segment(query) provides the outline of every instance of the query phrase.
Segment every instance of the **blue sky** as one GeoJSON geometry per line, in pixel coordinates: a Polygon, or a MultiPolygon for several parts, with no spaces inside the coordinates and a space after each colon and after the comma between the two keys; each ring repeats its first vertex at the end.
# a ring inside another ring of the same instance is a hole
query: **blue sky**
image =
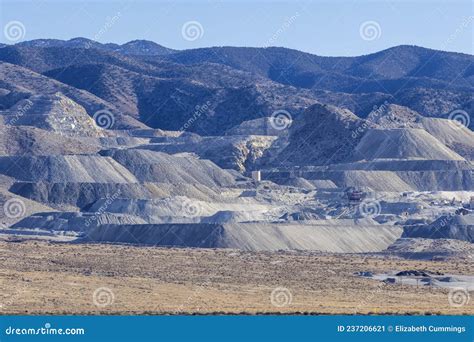
{"type": "Polygon", "coordinates": [[[136,39],[147,39],[171,48],[180,49],[225,45],[238,46],[282,46],[326,56],[346,56],[366,54],[397,45],[406,44],[473,54],[473,32],[474,14],[472,1],[429,1],[425,0],[411,1],[263,1],[236,1],[214,0],[190,1],[115,1],[39,0],[35,1],[15,0],[0,0],[2,31],[0,43],[12,43],[5,34],[6,26],[13,21],[21,23],[24,28],[21,39],[51,38],[66,39],[81,36],[104,42],[122,43],[136,39]],[[198,36],[188,39],[183,35],[183,25],[189,22],[197,22],[198,36]]]}

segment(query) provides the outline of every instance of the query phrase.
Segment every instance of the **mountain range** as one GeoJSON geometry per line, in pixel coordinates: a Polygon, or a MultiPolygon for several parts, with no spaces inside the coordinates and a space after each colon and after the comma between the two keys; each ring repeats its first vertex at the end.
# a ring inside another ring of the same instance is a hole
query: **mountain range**
{"type": "Polygon", "coordinates": [[[424,116],[446,118],[454,110],[465,110],[471,117],[473,112],[474,68],[474,57],[470,55],[433,50],[415,46],[399,46],[368,55],[356,57],[323,57],[295,50],[274,47],[266,48],[215,47],[176,51],[152,42],[138,40],[123,44],[103,44],[83,38],[76,38],[67,41],[51,39],[34,40],[0,47],[0,59],[3,69],[8,69],[1,80],[3,88],[8,90],[8,95],[0,97],[0,105],[7,109],[13,98],[25,97],[40,92],[53,93],[59,90],[67,91],[81,105],[87,102],[86,109],[90,115],[101,108],[109,109],[116,117],[116,127],[137,128],[146,126],[168,130],[179,130],[193,117],[197,107],[206,107],[205,120],[197,120],[185,130],[207,136],[218,135],[249,120],[269,117],[277,110],[287,110],[294,119],[312,104],[323,103],[347,109],[364,119],[373,109],[387,102],[408,107],[424,116]],[[82,98],[93,99],[94,105],[82,98]],[[25,77],[36,81],[20,81],[25,77]]]}
{"type": "MultiPolygon", "coordinates": [[[[0,47],[0,204],[0,234],[41,236],[54,240],[137,243],[150,245],[275,250],[290,249],[344,253],[383,252],[402,249],[411,253],[434,236],[473,242],[470,219],[454,221],[435,235],[433,222],[447,215],[472,215],[471,205],[466,203],[474,193],[474,141],[473,124],[474,56],[411,46],[399,46],[361,57],[324,57],[284,48],[215,47],[178,51],[147,41],[134,41],[124,44],[103,44],[83,38],[67,40],[40,39],[0,47]],[[405,238],[417,240],[404,244],[405,238]]],[[[440,241],[438,245],[453,248],[449,242],[440,241]]]]}

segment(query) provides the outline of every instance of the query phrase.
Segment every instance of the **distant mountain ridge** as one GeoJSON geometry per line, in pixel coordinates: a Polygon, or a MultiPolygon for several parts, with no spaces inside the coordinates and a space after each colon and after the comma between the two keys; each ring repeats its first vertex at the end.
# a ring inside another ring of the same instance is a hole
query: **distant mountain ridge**
{"type": "Polygon", "coordinates": [[[278,82],[304,88],[314,88],[353,93],[373,91],[394,92],[404,84],[396,84],[393,80],[401,80],[405,83],[413,82],[415,77],[417,86],[431,86],[438,88],[445,86],[450,82],[457,80],[456,85],[450,85],[449,88],[457,87],[471,90],[474,86],[474,56],[464,54],[438,51],[415,46],[401,45],[372,54],[355,57],[324,57],[285,48],[278,48],[274,47],[264,48],[216,47],[180,51],[169,56],[169,59],[179,63],[190,64],[209,62],[227,65],[237,69],[252,72],[269,78],[278,82]],[[352,83],[368,80],[367,84],[361,85],[352,83]],[[376,80],[381,84],[377,85],[376,80]]]}
{"type": "Polygon", "coordinates": [[[70,40],[40,39],[0,47],[0,61],[8,63],[8,76],[1,80],[10,95],[0,98],[0,105],[5,108],[11,106],[12,98],[25,97],[24,88],[36,95],[41,87],[32,86],[40,80],[36,75],[30,83],[23,69],[18,69],[18,80],[15,80],[14,65],[45,75],[41,82],[49,84],[42,90],[47,93],[61,91],[67,95],[74,93],[74,100],[83,105],[91,116],[98,107],[82,100],[89,97],[96,104],[103,103],[105,107],[124,118],[130,117],[132,121],[120,123],[119,127],[136,126],[137,121],[156,129],[178,130],[185,126],[187,130],[203,135],[220,135],[246,121],[270,117],[274,111],[284,109],[295,119],[309,106],[320,103],[347,109],[364,119],[374,108],[389,103],[407,107],[424,116],[446,118],[455,110],[467,111],[472,128],[474,124],[474,56],[403,45],[360,57],[324,57],[285,48],[216,47],[177,51],[149,41],[137,40],[122,44],[102,44],[86,38],[75,38],[70,40]],[[191,126],[187,124],[197,110],[207,103],[206,110],[191,126]],[[20,93],[17,82],[22,84],[20,93]]]}
{"type": "Polygon", "coordinates": [[[91,48],[107,50],[116,52],[127,55],[137,55],[135,56],[146,55],[151,56],[164,55],[176,52],[176,50],[170,49],[151,41],[145,40],[135,40],[122,44],[108,43],[104,44],[85,38],[79,37],[77,38],[73,38],[69,40],[49,39],[38,39],[19,43],[15,46],[22,46],[40,48],[54,47],[73,48],[91,48]]]}

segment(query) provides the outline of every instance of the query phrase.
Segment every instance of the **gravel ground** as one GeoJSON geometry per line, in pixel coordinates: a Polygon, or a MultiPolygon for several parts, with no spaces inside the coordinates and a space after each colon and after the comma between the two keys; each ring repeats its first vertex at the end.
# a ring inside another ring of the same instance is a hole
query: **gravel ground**
{"type": "Polygon", "coordinates": [[[4,314],[139,314],[276,313],[351,314],[474,314],[473,300],[459,307],[449,305],[448,290],[427,286],[391,285],[371,279],[354,276],[354,272],[367,271],[378,273],[396,270],[424,269],[434,272],[471,275],[474,262],[464,260],[434,261],[403,260],[360,255],[293,253],[288,252],[272,253],[244,252],[233,250],[147,248],[121,245],[52,243],[45,241],[0,241],[0,312],[4,314]]]}

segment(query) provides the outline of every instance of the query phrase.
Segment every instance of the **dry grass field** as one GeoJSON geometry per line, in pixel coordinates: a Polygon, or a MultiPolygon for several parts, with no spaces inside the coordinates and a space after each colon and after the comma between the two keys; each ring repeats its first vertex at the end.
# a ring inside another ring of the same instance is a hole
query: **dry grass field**
{"type": "Polygon", "coordinates": [[[472,274],[473,261],[425,261],[386,259],[353,255],[308,254],[283,252],[277,253],[254,253],[231,250],[213,250],[150,248],[100,244],[70,244],[33,241],[9,242],[0,240],[0,314],[151,314],[220,313],[231,314],[246,313],[381,314],[474,314],[473,300],[468,304],[458,308],[450,306],[448,302],[448,290],[439,288],[393,285],[354,276],[354,272],[361,271],[384,272],[392,270],[422,269],[457,274],[472,274]]]}

